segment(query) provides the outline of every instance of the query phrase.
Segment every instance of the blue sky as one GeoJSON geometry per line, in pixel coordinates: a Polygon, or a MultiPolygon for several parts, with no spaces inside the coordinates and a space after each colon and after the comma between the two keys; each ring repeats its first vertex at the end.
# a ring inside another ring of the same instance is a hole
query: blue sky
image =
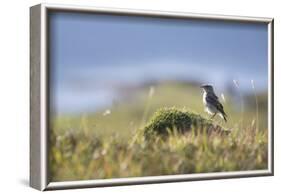
{"type": "Polygon", "coordinates": [[[267,24],[262,24],[214,21],[188,20],[141,17],[123,16],[55,12],[50,14],[50,44],[51,86],[51,92],[53,96],[54,106],[60,111],[73,111],[86,109],[90,107],[107,106],[115,94],[116,85],[138,84],[148,80],[182,79],[187,80],[195,80],[205,83],[212,83],[217,88],[222,90],[233,79],[239,80],[241,87],[245,90],[251,87],[250,80],[254,79],[259,90],[267,90],[267,40],[267,24]]]}

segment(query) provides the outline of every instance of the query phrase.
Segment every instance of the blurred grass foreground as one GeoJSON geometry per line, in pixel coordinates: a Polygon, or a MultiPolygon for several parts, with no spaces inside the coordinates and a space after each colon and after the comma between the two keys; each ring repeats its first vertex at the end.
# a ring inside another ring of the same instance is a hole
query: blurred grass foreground
{"type": "Polygon", "coordinates": [[[243,103],[236,103],[232,95],[224,95],[222,101],[230,120],[226,124],[217,117],[211,121],[203,109],[201,92],[197,85],[173,83],[163,83],[154,86],[150,86],[139,89],[132,100],[117,104],[107,109],[91,113],[76,115],[53,115],[51,121],[49,158],[50,172],[52,181],[62,181],[115,178],[185,174],[215,172],[238,171],[267,169],[268,144],[267,113],[267,99],[266,92],[250,95],[243,97],[243,103]],[[236,109],[241,105],[242,109],[236,109]]]}

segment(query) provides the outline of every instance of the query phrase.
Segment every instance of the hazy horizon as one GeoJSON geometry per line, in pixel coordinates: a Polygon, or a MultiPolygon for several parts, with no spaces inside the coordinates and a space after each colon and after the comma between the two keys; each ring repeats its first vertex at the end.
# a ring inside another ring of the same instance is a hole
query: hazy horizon
{"type": "Polygon", "coordinates": [[[108,15],[55,12],[50,14],[50,53],[52,109],[58,112],[79,112],[88,111],[89,107],[94,111],[101,107],[106,107],[110,105],[116,94],[116,85],[128,86],[133,85],[140,85],[150,80],[175,80],[196,81],[202,83],[211,83],[220,91],[224,90],[227,85],[234,79],[238,81],[243,92],[251,89],[251,80],[254,80],[258,91],[266,91],[268,78],[267,67],[268,60],[267,55],[267,25],[258,23],[245,23],[218,21],[196,20],[188,20],[108,15]]]}

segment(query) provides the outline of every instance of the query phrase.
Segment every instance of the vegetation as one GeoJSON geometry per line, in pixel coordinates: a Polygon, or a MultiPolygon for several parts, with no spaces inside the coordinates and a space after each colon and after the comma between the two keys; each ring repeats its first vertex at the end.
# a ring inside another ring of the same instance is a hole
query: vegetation
{"type": "MultiPolygon", "coordinates": [[[[241,112],[227,95],[224,105],[226,111],[229,116],[229,123],[224,123],[219,117],[212,120],[206,118],[210,116],[203,113],[202,96],[197,86],[171,83],[165,83],[153,87],[141,89],[132,102],[121,103],[111,108],[110,114],[104,114],[104,110],[95,113],[80,115],[66,115],[54,116],[51,120],[51,130],[49,156],[50,170],[52,181],[58,181],[131,177],[149,176],[230,171],[266,169],[267,164],[267,106],[259,105],[259,115],[256,111],[255,104],[247,103],[248,95],[245,104],[242,119],[241,112]]],[[[259,93],[258,100],[263,95],[259,93]]]]}
{"type": "Polygon", "coordinates": [[[173,107],[174,108],[163,108],[155,112],[152,118],[144,128],[143,133],[145,139],[151,139],[152,137],[165,136],[171,133],[171,130],[175,130],[176,133],[180,133],[182,134],[187,132],[194,128],[194,132],[198,132],[198,130],[203,131],[204,128],[208,133],[213,132],[229,132],[226,130],[222,129],[222,127],[218,125],[215,126],[211,121],[206,119],[199,115],[186,110],[186,109],[181,110],[173,107]]]}

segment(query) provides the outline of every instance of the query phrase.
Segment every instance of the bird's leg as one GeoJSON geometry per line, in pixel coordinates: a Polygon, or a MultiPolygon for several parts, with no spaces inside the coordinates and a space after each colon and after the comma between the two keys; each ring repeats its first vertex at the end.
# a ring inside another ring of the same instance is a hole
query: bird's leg
{"type": "Polygon", "coordinates": [[[214,113],[211,117],[210,119],[213,119],[216,115],[218,113],[214,113]]]}

